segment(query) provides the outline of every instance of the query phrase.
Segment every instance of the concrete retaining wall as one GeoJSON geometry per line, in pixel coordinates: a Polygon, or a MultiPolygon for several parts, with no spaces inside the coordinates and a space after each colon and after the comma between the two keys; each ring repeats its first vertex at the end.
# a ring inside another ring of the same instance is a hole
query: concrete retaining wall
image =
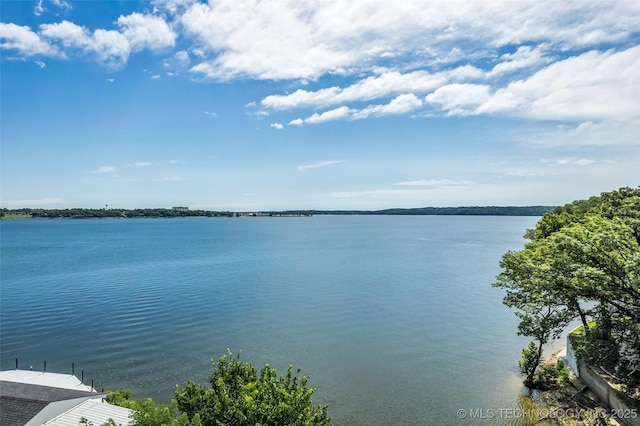
{"type": "Polygon", "coordinates": [[[572,343],[570,334],[566,336],[566,362],[576,376],[580,378],[580,371],[578,361],[572,343]]]}
{"type": "Polygon", "coordinates": [[[581,360],[579,364],[581,374],[580,379],[598,398],[604,404],[611,409],[612,413],[618,420],[622,424],[626,426],[640,426],[640,411],[636,408],[626,405],[619,391],[613,387],[610,383],[613,379],[599,369],[589,367],[581,360]]]}

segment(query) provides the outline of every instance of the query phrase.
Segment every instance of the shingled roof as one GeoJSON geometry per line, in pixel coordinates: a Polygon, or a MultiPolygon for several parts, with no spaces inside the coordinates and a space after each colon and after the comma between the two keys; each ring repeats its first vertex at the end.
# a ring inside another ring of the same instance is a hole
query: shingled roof
{"type": "MultiPolygon", "coordinates": [[[[61,418],[67,413],[72,412],[74,408],[84,403],[88,400],[96,400],[100,403],[105,395],[91,390],[80,382],[75,376],[65,375],[54,373],[45,373],[16,370],[0,372],[0,425],[7,426],[17,426],[51,424],[55,419],[59,424],[61,418]]],[[[131,411],[120,407],[102,404],[108,406],[111,417],[123,424],[129,424],[131,411]]],[[[74,418],[72,422],[78,425],[79,419],[74,418]]],[[[106,417],[104,420],[97,419],[93,423],[106,421],[106,417]]]]}

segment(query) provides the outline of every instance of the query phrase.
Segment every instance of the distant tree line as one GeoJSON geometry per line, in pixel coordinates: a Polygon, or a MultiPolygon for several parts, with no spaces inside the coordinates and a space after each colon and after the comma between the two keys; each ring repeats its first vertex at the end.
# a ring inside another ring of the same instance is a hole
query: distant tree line
{"type": "MultiPolygon", "coordinates": [[[[329,215],[482,215],[505,216],[543,216],[544,214],[553,210],[556,206],[469,206],[467,207],[433,207],[411,208],[396,208],[380,210],[289,210],[279,213],[292,214],[329,215]]],[[[271,214],[277,212],[268,212],[271,214]]]]}
{"type": "Polygon", "coordinates": [[[69,209],[16,209],[12,210],[4,209],[0,210],[0,217],[20,217],[43,218],[72,218],[76,219],[95,218],[169,218],[192,217],[231,217],[237,214],[232,212],[224,211],[190,210],[177,210],[165,208],[131,209],[96,209],[73,208],[69,209]]]}
{"type": "Polygon", "coordinates": [[[15,209],[0,209],[0,218],[72,218],[76,219],[95,218],[169,218],[192,217],[235,217],[240,215],[257,216],[301,216],[324,215],[483,215],[506,216],[541,216],[553,210],[554,206],[472,206],[468,207],[447,207],[399,208],[380,210],[300,210],[270,211],[243,213],[224,211],[194,210],[183,210],[168,208],[127,209],[111,208],[92,209],[84,208],[56,209],[35,209],[31,208],[15,209]]]}

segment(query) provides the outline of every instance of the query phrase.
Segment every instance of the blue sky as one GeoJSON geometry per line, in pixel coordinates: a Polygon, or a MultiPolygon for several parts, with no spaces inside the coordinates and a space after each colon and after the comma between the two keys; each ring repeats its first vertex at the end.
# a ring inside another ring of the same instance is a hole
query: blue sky
{"type": "Polygon", "coordinates": [[[130,1],[4,0],[0,3],[1,89],[1,207],[12,208],[120,207],[125,208],[186,206],[213,210],[376,209],[395,207],[561,204],[640,182],[640,1],[457,1],[333,0],[209,1],[180,0],[130,1]]]}

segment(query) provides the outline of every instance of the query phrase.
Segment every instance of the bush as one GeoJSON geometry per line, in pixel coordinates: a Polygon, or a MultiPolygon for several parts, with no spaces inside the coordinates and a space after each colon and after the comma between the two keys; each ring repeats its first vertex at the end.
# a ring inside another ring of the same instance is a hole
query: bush
{"type": "Polygon", "coordinates": [[[553,388],[559,385],[567,384],[569,381],[569,371],[562,360],[558,360],[556,365],[544,365],[537,373],[534,380],[538,387],[545,389],[553,388]]]}
{"type": "Polygon", "coordinates": [[[307,386],[308,377],[299,375],[301,370],[294,371],[290,365],[286,375],[278,377],[276,370],[265,364],[259,374],[252,364],[239,361],[240,353],[234,358],[229,350],[227,356],[222,356],[217,363],[212,362],[213,370],[209,377],[210,389],[189,381],[185,387],[176,389],[176,400],[178,408],[192,421],[197,416],[204,426],[213,425],[241,425],[254,426],[281,425],[322,426],[330,424],[326,406],[314,406],[311,401],[311,396],[316,390],[307,386]]]}

